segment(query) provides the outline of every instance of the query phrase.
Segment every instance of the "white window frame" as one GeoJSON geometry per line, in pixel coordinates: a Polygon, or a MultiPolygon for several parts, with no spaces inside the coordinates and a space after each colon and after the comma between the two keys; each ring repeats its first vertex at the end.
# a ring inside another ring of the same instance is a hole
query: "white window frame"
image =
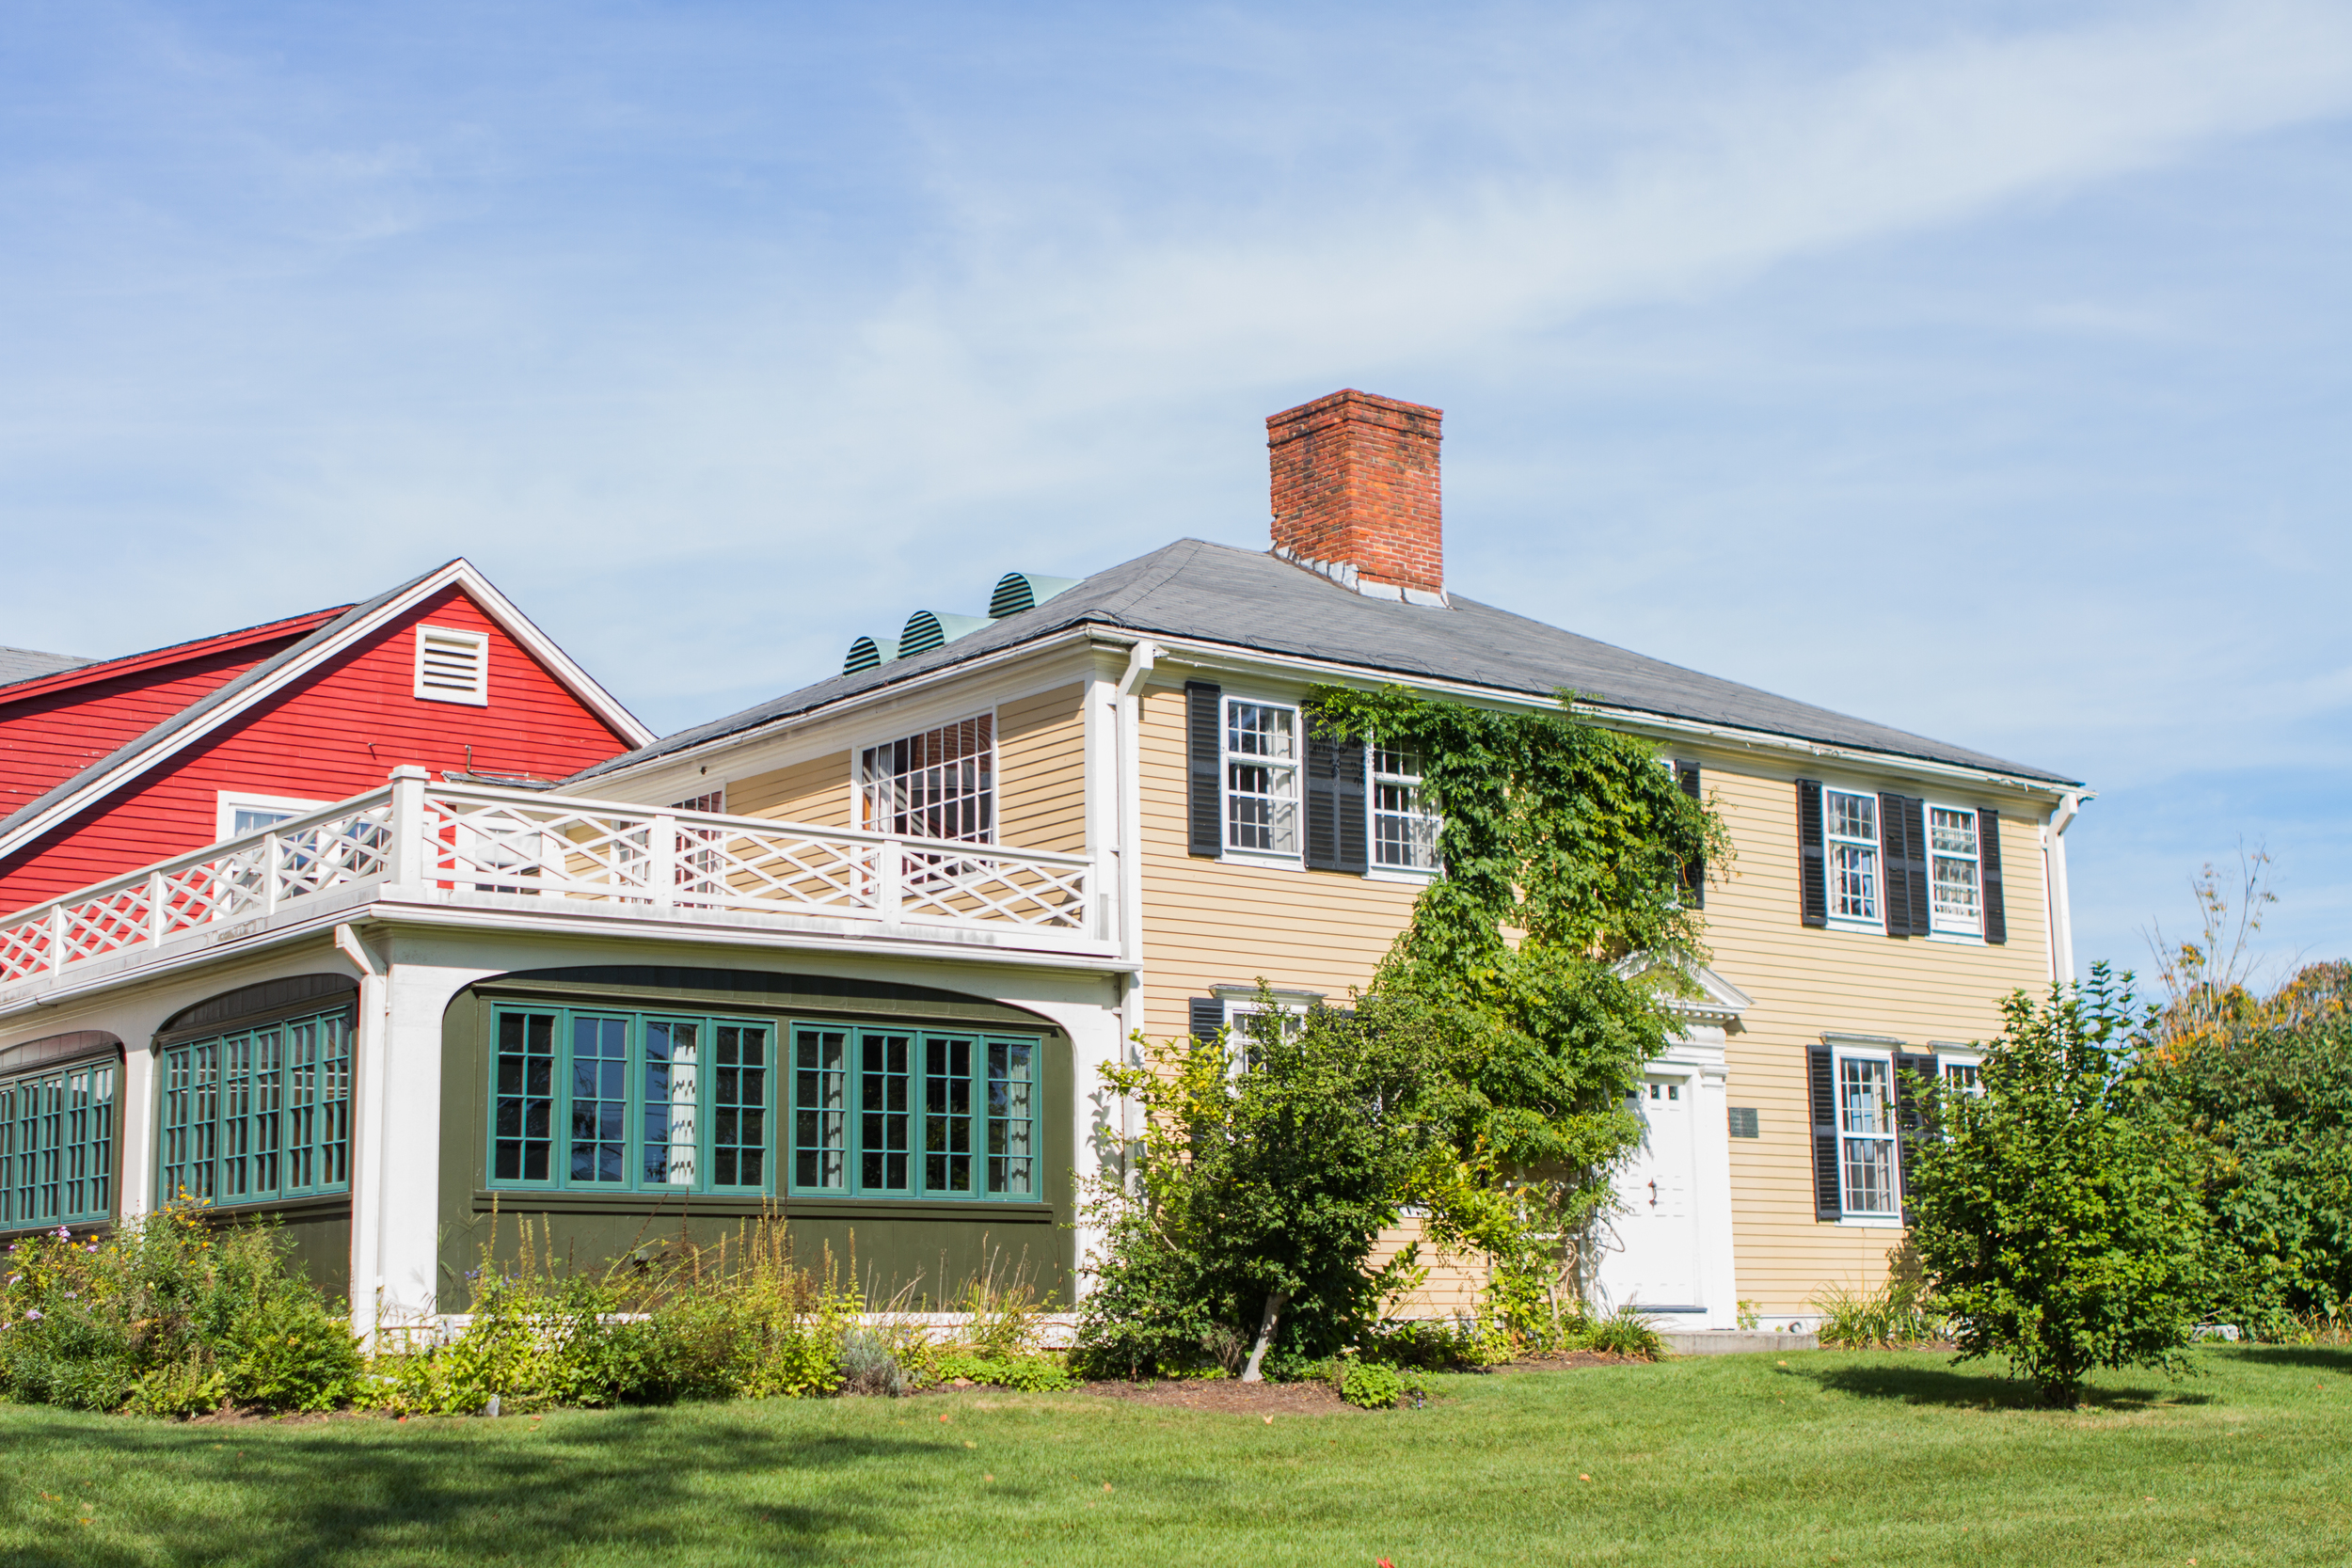
{"type": "Polygon", "coordinates": [[[1982,943],[1985,897],[1982,870],[1982,808],[1937,801],[1931,799],[1925,802],[1923,816],[1928,828],[1929,842],[1925,851],[1931,914],[1931,937],[1982,943]],[[1939,860],[1968,864],[1973,873],[1977,912],[1972,920],[1945,915],[1936,898],[1936,864],[1939,860]],[[1935,815],[1939,812],[1966,814],[1970,818],[1973,851],[1966,856],[1940,853],[1935,847],[1935,815]]]}
{"type": "Polygon", "coordinates": [[[485,631],[420,625],[415,629],[414,675],[413,696],[421,700],[485,706],[489,705],[489,636],[485,631]],[[471,648],[477,679],[470,690],[461,690],[447,685],[428,685],[428,648],[435,640],[471,648]]]}
{"type": "Polygon", "coordinates": [[[868,776],[866,755],[869,752],[956,726],[984,720],[988,721],[986,824],[979,837],[956,841],[993,845],[1000,841],[1002,800],[1001,715],[993,705],[909,728],[895,728],[878,738],[857,742],[849,750],[854,819],[860,831],[893,836],[894,825],[879,819],[874,791],[875,779],[868,776]]]}
{"type": "Polygon", "coordinates": [[[1882,802],[1876,790],[1823,783],[1821,819],[1825,899],[1830,926],[1851,929],[1884,931],[1885,917],[1885,857],[1882,802]],[[1843,912],[1840,909],[1839,848],[1858,849],[1867,846],[1870,861],[1870,903],[1867,913],[1843,912]],[[1833,830],[1836,815],[1831,801],[1834,796],[1852,797],[1868,802],[1872,831],[1867,841],[1859,837],[1836,835],[1833,830]]]}
{"type": "Polygon", "coordinates": [[[1295,1033],[1314,1005],[1327,999],[1327,993],[1318,991],[1271,989],[1274,1006],[1269,1009],[1261,1003],[1258,986],[1220,985],[1210,987],[1210,994],[1222,1004],[1229,1048],[1229,1074],[1239,1076],[1248,1037],[1247,1022],[1270,1010],[1281,1014],[1285,1022],[1285,1033],[1295,1033]]]}
{"type": "Polygon", "coordinates": [[[1229,692],[1222,693],[1218,727],[1219,760],[1218,778],[1221,859],[1303,867],[1306,826],[1303,785],[1304,721],[1297,705],[1229,692]],[[1289,848],[1235,846],[1234,799],[1239,792],[1288,806],[1289,848]],[[1286,758],[1232,749],[1235,709],[1246,706],[1287,716],[1291,754],[1286,758]],[[1233,768],[1237,766],[1267,768],[1273,776],[1268,784],[1278,787],[1262,797],[1233,789],[1233,768]],[[1290,788],[1287,798],[1279,793],[1279,784],[1285,775],[1290,788]]]}
{"type": "Polygon", "coordinates": [[[1380,764],[1384,755],[1392,757],[1407,753],[1392,752],[1375,740],[1364,743],[1367,876],[1375,879],[1424,883],[1439,875],[1443,867],[1437,858],[1437,845],[1442,830],[1442,813],[1428,809],[1425,760],[1412,752],[1414,761],[1422,764],[1422,771],[1382,770],[1380,764]],[[1430,864],[1423,866],[1386,863],[1380,860],[1380,822],[1386,816],[1426,826],[1430,864]],[[1409,804],[1404,812],[1384,812],[1380,805],[1380,789],[1384,784],[1410,790],[1409,804]]]}
{"type": "Polygon", "coordinates": [[[1842,1223],[1878,1228],[1901,1226],[1901,1160],[1896,1118],[1894,1050],[1833,1044],[1833,1084],[1838,1142],[1838,1178],[1842,1223]],[[1884,1089],[1883,1132],[1851,1132],[1846,1070],[1849,1064],[1875,1064],[1882,1073],[1884,1089]],[[1848,1154],[1849,1141],[1884,1148],[1890,1209],[1862,1209],[1855,1202],[1848,1154]]]}
{"type": "Polygon", "coordinates": [[[1947,1092],[1957,1088],[1958,1092],[1979,1096],[1984,1092],[1981,1079],[1982,1051],[1937,1044],[1930,1046],[1936,1059],[1938,1082],[1947,1092]],[[1964,1071],[1969,1077],[1964,1083],[1953,1075],[1956,1069],[1964,1071]]]}
{"type": "Polygon", "coordinates": [[[233,828],[238,811],[270,812],[276,815],[276,820],[283,820],[321,809],[331,802],[319,800],[276,796],[250,792],[223,790],[216,793],[215,843],[240,836],[233,828]]]}

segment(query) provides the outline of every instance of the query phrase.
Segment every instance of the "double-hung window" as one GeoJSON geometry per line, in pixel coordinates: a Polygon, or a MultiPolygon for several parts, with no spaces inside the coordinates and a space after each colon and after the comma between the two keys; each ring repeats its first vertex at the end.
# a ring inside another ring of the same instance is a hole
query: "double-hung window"
{"type": "Polygon", "coordinates": [[[1976,811],[1930,805],[1927,812],[1930,837],[1932,928],[1936,931],[1978,936],[1983,929],[1978,819],[1976,811]]]}
{"type": "Polygon", "coordinates": [[[993,714],[981,714],[862,751],[860,766],[862,825],[870,832],[897,836],[993,843],[995,826],[995,754],[993,714]]]}
{"type": "Polygon", "coordinates": [[[1869,921],[1880,920],[1880,846],[1877,815],[1879,802],[1874,796],[1830,789],[1822,791],[1823,823],[1828,853],[1829,911],[1833,918],[1869,921]]]}
{"type": "Polygon", "coordinates": [[[196,1197],[225,1207],[347,1192],[350,1181],[353,1010],[347,1006],[167,1045],[161,1053],[162,1120],[157,1192],[159,1202],[196,1197]]]}
{"type": "Polygon", "coordinates": [[[1299,852],[1297,812],[1298,791],[1297,711],[1292,707],[1230,698],[1225,703],[1223,767],[1228,848],[1275,855],[1296,856],[1299,852]]]}
{"type": "Polygon", "coordinates": [[[790,1190],[800,1195],[944,1199],[1036,1200],[1041,1194],[1039,1138],[1040,1048],[1037,1039],[965,1032],[878,1028],[831,1023],[792,1024],[790,1190]]]}
{"type": "Polygon", "coordinates": [[[105,1220],[112,1215],[118,1063],[110,1056],[0,1078],[0,1230],[105,1220]]]}
{"type": "Polygon", "coordinates": [[[1431,872],[1438,868],[1437,846],[1441,821],[1426,785],[1422,755],[1410,748],[1375,742],[1371,745],[1372,787],[1371,796],[1373,864],[1383,868],[1431,872]]]}
{"type": "Polygon", "coordinates": [[[496,1008],[492,1052],[488,1170],[491,1186],[592,1191],[764,1193],[770,1188],[769,1156],[775,1028],[770,1022],[631,1010],[516,1006],[496,1008]]]}
{"type": "Polygon", "coordinates": [[[1837,1060],[1837,1099],[1840,1167],[1844,1211],[1850,1216],[1897,1216],[1899,1212],[1899,1196],[1897,1184],[1897,1132],[1894,1114],[1893,1064],[1883,1056],[1840,1055],[1837,1060]]]}

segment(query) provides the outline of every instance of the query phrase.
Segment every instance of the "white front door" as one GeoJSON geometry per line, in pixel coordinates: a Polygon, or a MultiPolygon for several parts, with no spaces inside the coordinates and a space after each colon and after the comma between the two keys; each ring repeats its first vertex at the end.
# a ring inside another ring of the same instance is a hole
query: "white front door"
{"type": "Polygon", "coordinates": [[[1645,1079],[1637,1104],[1646,1131],[1641,1148],[1617,1180],[1619,1210],[1613,1222],[1621,1251],[1602,1263],[1602,1283],[1611,1305],[1637,1304],[1653,1309],[1701,1306],[1699,1228],[1693,1202],[1695,1077],[1654,1075],[1645,1079]]]}

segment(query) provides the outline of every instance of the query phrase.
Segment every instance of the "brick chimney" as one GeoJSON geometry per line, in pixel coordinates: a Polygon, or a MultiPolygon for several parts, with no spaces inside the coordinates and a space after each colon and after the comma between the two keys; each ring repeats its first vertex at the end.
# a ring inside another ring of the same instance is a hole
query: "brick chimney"
{"type": "Polygon", "coordinates": [[[1267,418],[1274,553],[1364,594],[1429,605],[1444,605],[1438,450],[1443,411],[1347,388],[1267,418]]]}

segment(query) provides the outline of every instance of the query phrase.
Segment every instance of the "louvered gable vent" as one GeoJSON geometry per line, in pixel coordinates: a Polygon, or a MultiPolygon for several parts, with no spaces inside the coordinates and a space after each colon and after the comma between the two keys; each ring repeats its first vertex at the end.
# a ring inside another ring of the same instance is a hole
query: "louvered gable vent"
{"type": "Polygon", "coordinates": [[[842,674],[852,674],[873,669],[898,657],[898,641],[895,639],[878,639],[861,636],[853,641],[845,659],[842,674]]]}
{"type": "Polygon", "coordinates": [[[996,585],[989,606],[991,619],[1000,619],[1028,610],[1076,585],[1078,579],[1053,578],[1020,572],[1005,574],[996,585]]]}
{"type": "Polygon", "coordinates": [[[911,657],[932,650],[986,626],[990,623],[983,617],[918,610],[909,617],[900,636],[898,647],[899,657],[911,657]]]}
{"type": "Polygon", "coordinates": [[[416,631],[415,695],[418,699],[485,705],[488,704],[487,636],[485,632],[421,626],[416,631]]]}

